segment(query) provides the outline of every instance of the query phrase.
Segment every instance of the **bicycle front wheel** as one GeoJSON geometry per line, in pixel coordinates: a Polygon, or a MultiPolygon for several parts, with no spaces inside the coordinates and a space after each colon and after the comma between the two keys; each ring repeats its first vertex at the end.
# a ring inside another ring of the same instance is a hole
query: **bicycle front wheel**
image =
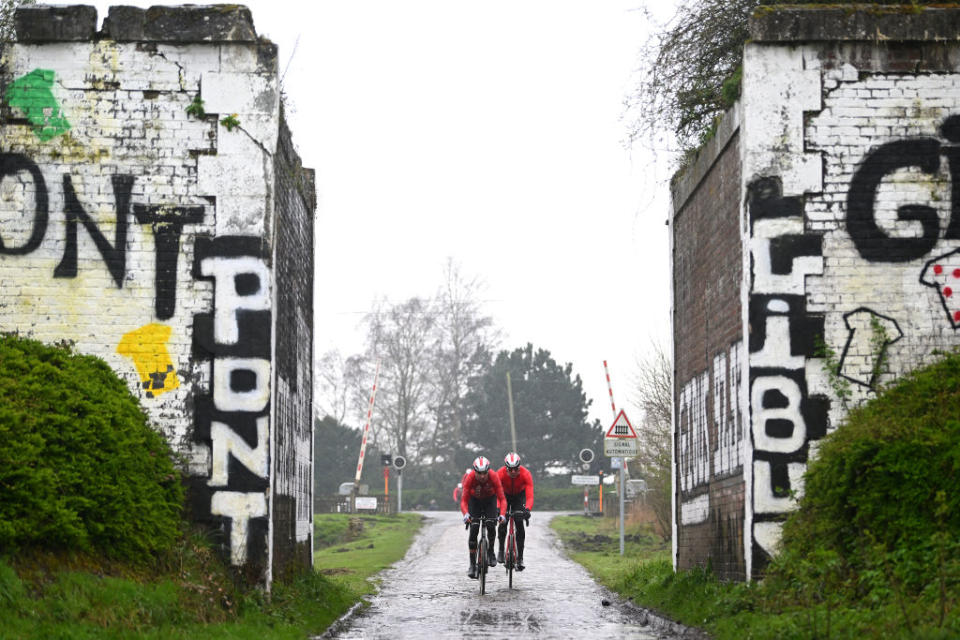
{"type": "Polygon", "coordinates": [[[479,573],[479,589],[480,595],[485,595],[485,583],[487,572],[487,561],[488,543],[486,538],[484,535],[481,539],[479,547],[478,569],[479,573]]]}
{"type": "Polygon", "coordinates": [[[505,563],[508,579],[508,588],[512,589],[513,578],[513,574],[516,562],[516,551],[515,538],[512,533],[507,540],[507,549],[505,563]]]}

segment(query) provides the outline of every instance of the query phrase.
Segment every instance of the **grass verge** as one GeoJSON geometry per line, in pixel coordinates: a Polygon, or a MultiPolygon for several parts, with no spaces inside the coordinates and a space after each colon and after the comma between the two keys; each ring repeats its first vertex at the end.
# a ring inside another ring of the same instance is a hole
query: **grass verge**
{"type": "Polygon", "coordinates": [[[346,588],[358,598],[373,592],[377,585],[369,578],[403,558],[422,522],[422,516],[411,513],[403,513],[388,516],[341,514],[319,514],[315,517],[316,547],[314,558],[316,571],[346,588]]]}
{"type": "Polygon", "coordinates": [[[934,640],[960,637],[960,609],[950,606],[940,621],[937,598],[877,602],[839,602],[830,597],[828,586],[810,582],[787,589],[775,581],[744,583],[721,582],[708,570],[698,569],[673,573],[668,543],[650,540],[641,528],[627,528],[624,556],[620,556],[616,519],[597,519],[580,516],[560,516],[550,522],[563,542],[568,555],[587,569],[598,582],[637,604],[683,624],[704,630],[717,640],[766,639],[906,639],[920,638],[934,640]],[[798,598],[795,592],[798,587],[808,598],[798,598]]]}
{"type": "Polygon", "coordinates": [[[118,638],[229,640],[298,639],[319,634],[375,586],[366,579],[403,556],[420,524],[420,517],[412,514],[396,516],[363,516],[363,530],[356,536],[350,529],[349,516],[337,515],[346,525],[339,536],[330,533],[326,514],[317,517],[316,529],[330,545],[317,553],[317,571],[303,573],[285,581],[275,581],[269,598],[260,590],[238,587],[205,538],[195,533],[183,537],[174,550],[147,564],[130,565],[87,554],[40,553],[0,557],[0,640],[118,638]],[[336,553],[336,548],[357,547],[349,552],[336,553]],[[327,551],[335,556],[336,562],[325,558],[327,551]]]}

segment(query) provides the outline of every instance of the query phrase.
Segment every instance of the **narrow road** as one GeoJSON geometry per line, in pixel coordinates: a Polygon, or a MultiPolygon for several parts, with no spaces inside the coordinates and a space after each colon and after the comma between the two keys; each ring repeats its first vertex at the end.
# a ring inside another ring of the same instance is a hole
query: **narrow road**
{"type": "Polygon", "coordinates": [[[505,570],[499,565],[488,573],[486,595],[480,596],[478,581],[468,578],[467,534],[457,512],[425,512],[426,522],[403,560],[381,574],[382,581],[379,594],[372,598],[370,607],[336,626],[323,637],[345,640],[415,638],[426,640],[454,638],[513,638],[518,637],[559,638],[649,639],[678,637],[668,631],[655,631],[647,616],[596,584],[582,567],[564,556],[547,521],[557,514],[534,511],[528,531],[525,554],[526,571],[514,573],[514,588],[509,590],[505,570]]]}

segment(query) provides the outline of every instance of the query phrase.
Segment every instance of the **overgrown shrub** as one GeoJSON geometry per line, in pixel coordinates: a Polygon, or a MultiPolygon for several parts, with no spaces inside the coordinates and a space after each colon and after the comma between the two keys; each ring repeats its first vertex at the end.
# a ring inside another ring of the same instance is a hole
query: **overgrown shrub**
{"type": "Polygon", "coordinates": [[[783,549],[771,568],[770,580],[786,588],[802,586],[806,593],[795,594],[812,602],[829,602],[830,598],[862,599],[880,604],[920,596],[945,602],[958,596],[957,582],[960,577],[960,497],[955,485],[960,473],[960,353],[951,353],[938,362],[906,376],[870,402],[850,412],[845,423],[825,439],[816,460],[809,465],[801,505],[784,526],[783,549]]]}
{"type": "Polygon", "coordinates": [[[21,548],[97,551],[111,557],[136,560],[147,554],[170,547],[178,535],[184,493],[166,441],[148,425],[146,417],[126,386],[103,361],[95,357],[72,354],[66,347],[53,347],[11,335],[0,335],[0,551],[21,548]]]}

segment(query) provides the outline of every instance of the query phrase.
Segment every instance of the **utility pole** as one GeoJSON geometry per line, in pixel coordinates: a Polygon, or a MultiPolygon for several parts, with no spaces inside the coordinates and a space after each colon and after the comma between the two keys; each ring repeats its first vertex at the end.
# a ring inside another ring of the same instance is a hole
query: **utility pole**
{"type": "Polygon", "coordinates": [[[510,372],[506,371],[506,376],[508,400],[509,415],[512,443],[512,451],[517,452],[516,430],[515,425],[514,412],[512,396],[512,390],[510,372]]]}

